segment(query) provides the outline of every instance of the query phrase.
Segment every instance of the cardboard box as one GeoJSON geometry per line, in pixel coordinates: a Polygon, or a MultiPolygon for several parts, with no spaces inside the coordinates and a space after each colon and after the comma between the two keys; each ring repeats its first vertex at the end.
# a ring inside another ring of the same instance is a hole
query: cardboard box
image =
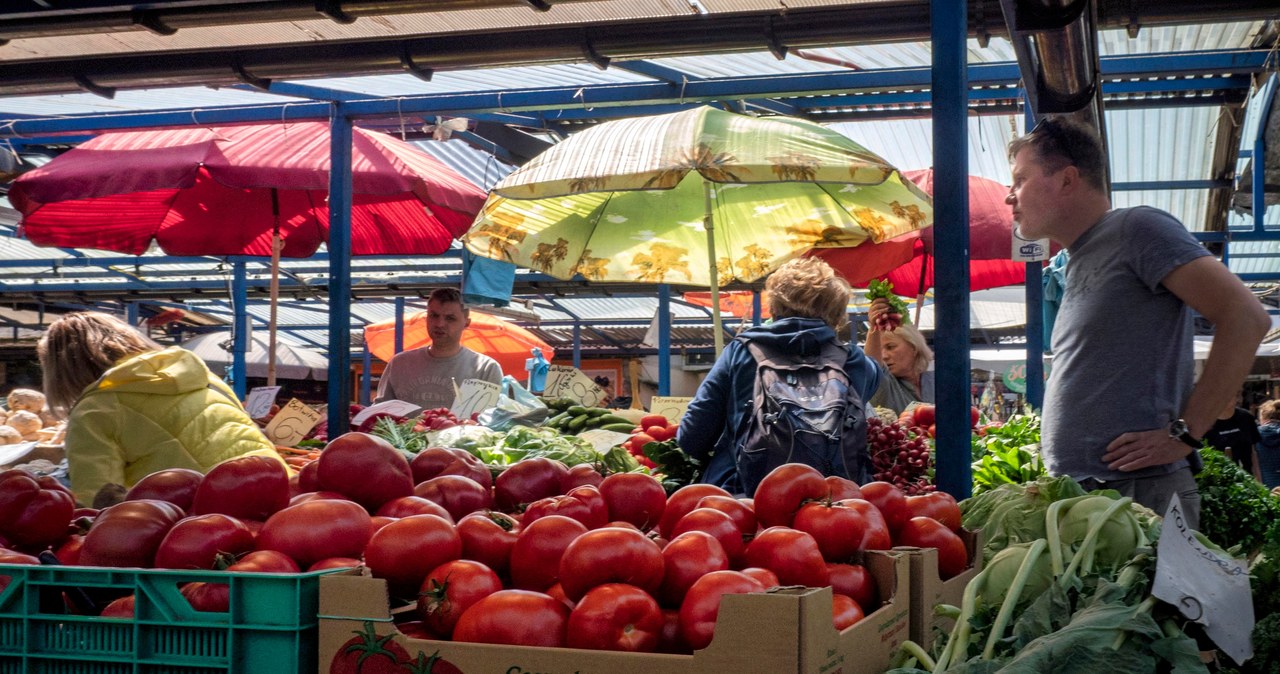
{"type": "Polygon", "coordinates": [[[984,540],[980,531],[961,530],[961,537],[964,541],[968,555],[967,569],[959,575],[944,581],[940,578],[936,549],[928,548],[897,547],[893,550],[907,553],[910,560],[910,583],[911,597],[910,620],[910,638],[928,651],[939,635],[949,634],[955,622],[952,618],[935,615],[934,608],[937,604],[960,606],[966,585],[982,570],[983,560],[981,551],[984,540]]]}
{"type": "Polygon", "coordinates": [[[521,647],[412,639],[398,632],[393,624],[384,580],[363,576],[326,577],[321,580],[320,603],[319,674],[329,674],[336,655],[363,631],[388,636],[413,660],[440,657],[465,674],[695,674],[757,672],[811,674],[878,674],[888,669],[889,660],[909,634],[909,555],[873,552],[865,562],[878,584],[883,605],[858,623],[839,633],[832,626],[830,588],[786,588],[759,594],[726,596],[722,601],[714,639],[708,647],[689,655],[641,654],[562,648],[521,647]]]}

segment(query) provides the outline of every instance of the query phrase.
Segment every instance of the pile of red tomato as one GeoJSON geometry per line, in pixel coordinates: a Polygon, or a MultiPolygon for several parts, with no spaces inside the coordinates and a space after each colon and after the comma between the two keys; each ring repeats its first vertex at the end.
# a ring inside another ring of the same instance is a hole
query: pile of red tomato
{"type": "Polygon", "coordinates": [[[640,464],[653,469],[655,465],[643,452],[643,447],[647,444],[653,442],[664,442],[675,439],[678,429],[678,424],[670,422],[664,415],[656,414],[650,414],[643,417],[638,424],[631,432],[631,438],[620,445],[631,454],[636,457],[640,464]]]}
{"type": "MultiPolygon", "coordinates": [[[[880,595],[868,570],[855,563],[862,551],[905,545],[937,548],[944,578],[962,572],[968,555],[959,536],[960,512],[953,498],[941,492],[908,498],[889,483],[855,484],[794,463],[777,468],[762,481],[754,499],[737,498],[712,485],[694,483],[668,496],[655,478],[635,472],[602,476],[589,466],[570,467],[543,457],[517,462],[494,477],[478,459],[459,449],[430,448],[409,461],[381,438],[351,432],[331,442],[316,460],[291,479],[279,462],[263,457],[241,457],[216,466],[208,475],[173,469],[148,476],[130,491],[126,501],[98,512],[87,534],[70,532],[75,503],[61,486],[10,471],[0,474],[0,536],[4,537],[3,563],[38,563],[20,558],[51,548],[63,564],[281,572],[362,565],[386,582],[393,597],[417,607],[398,628],[414,637],[474,642],[688,654],[710,644],[722,595],[759,592],[778,585],[830,586],[834,589],[833,623],[842,630],[875,609],[880,595]]],[[[197,610],[227,611],[227,586],[219,583],[189,583],[182,592],[197,610]]],[[[130,615],[125,604],[111,608],[108,615],[130,615]]]]}

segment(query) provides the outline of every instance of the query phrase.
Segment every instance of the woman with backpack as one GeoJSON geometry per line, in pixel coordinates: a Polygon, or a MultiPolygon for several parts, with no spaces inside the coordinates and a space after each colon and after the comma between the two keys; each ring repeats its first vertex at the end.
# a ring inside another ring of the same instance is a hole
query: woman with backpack
{"type": "Polygon", "coordinates": [[[752,495],[760,479],[775,466],[790,462],[808,463],[828,474],[837,474],[861,483],[870,477],[865,434],[865,403],[880,384],[880,371],[856,344],[839,342],[836,331],[847,323],[847,308],[851,295],[850,285],[819,258],[798,258],[783,265],[766,280],[765,294],[773,319],[769,324],[748,329],[728,344],[698,389],[681,422],[676,441],[685,452],[705,466],[701,481],[723,487],[731,493],[752,495]],[[757,375],[777,384],[768,391],[757,389],[757,375]],[[835,412],[823,416],[817,404],[835,412]]]}

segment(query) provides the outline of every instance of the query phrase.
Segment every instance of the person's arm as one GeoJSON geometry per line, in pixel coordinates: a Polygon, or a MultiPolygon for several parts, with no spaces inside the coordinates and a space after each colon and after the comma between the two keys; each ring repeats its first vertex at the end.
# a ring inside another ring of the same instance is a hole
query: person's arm
{"type": "Polygon", "coordinates": [[[697,390],[679,425],[676,440],[681,449],[687,454],[705,464],[722,433],[731,432],[726,426],[726,413],[727,401],[733,397],[733,369],[729,364],[734,359],[729,356],[736,350],[730,346],[715,363],[697,390]]]}
{"type": "Polygon", "coordinates": [[[881,362],[882,356],[882,346],[881,331],[876,328],[877,319],[881,314],[888,313],[890,309],[888,301],[883,298],[878,298],[872,302],[868,310],[868,330],[863,352],[869,357],[881,362]]]}
{"type": "MultiPolygon", "coordinates": [[[[1192,436],[1202,438],[1211,429],[1218,414],[1235,396],[1254,361],[1257,347],[1270,326],[1270,319],[1262,305],[1233,273],[1213,257],[1200,257],[1176,268],[1161,280],[1164,286],[1215,326],[1215,337],[1204,367],[1204,373],[1195,384],[1182,414],[1192,436]]],[[[1114,470],[1128,471],[1175,462],[1190,454],[1191,448],[1176,438],[1170,438],[1166,428],[1122,434],[1109,444],[1103,459],[1114,470]]]]}
{"type": "Polygon", "coordinates": [[[95,496],[102,487],[109,484],[125,485],[125,464],[118,438],[120,409],[104,409],[99,403],[99,395],[78,404],[68,419],[65,448],[72,491],[77,501],[85,506],[91,506],[95,496]]]}
{"type": "Polygon", "coordinates": [[[392,382],[392,365],[394,358],[388,362],[380,376],[377,391],[372,402],[375,404],[388,400],[397,399],[392,382]]]}

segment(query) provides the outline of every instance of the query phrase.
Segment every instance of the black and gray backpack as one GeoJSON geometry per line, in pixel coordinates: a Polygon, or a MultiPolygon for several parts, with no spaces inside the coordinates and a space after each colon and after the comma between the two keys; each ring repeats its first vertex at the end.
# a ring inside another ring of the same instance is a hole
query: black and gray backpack
{"type": "Polygon", "coordinates": [[[764,476],[778,466],[788,463],[801,463],[815,467],[825,475],[844,477],[861,484],[869,480],[869,462],[867,456],[867,429],[865,404],[844,369],[849,353],[848,347],[834,342],[824,344],[820,352],[808,356],[782,351],[740,337],[757,364],[752,411],[749,415],[737,456],[738,481],[745,493],[751,497],[764,476]]]}

